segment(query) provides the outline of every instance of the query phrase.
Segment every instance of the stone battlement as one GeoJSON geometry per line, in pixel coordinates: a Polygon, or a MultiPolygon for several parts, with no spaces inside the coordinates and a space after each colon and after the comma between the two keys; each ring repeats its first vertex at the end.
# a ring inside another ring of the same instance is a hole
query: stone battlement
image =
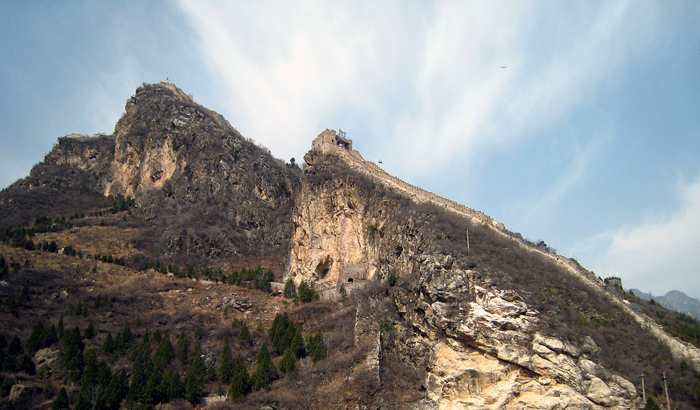
{"type": "Polygon", "coordinates": [[[502,231],[506,228],[502,225],[493,220],[482,212],[474,210],[456,202],[439,196],[433,193],[417,187],[387,173],[373,162],[365,160],[358,151],[352,149],[352,140],[344,138],[345,133],[341,131],[338,135],[334,130],[326,129],[312,142],[312,149],[325,153],[333,153],[340,154],[352,168],[377,180],[388,188],[401,191],[416,202],[431,202],[450,212],[456,213],[469,218],[481,224],[491,224],[502,231]]]}
{"type": "Polygon", "coordinates": [[[326,152],[329,150],[338,148],[349,151],[353,151],[352,144],[352,140],[346,138],[345,133],[340,129],[337,133],[335,130],[327,129],[319,134],[317,138],[312,141],[312,149],[321,151],[322,152],[326,152]]]}

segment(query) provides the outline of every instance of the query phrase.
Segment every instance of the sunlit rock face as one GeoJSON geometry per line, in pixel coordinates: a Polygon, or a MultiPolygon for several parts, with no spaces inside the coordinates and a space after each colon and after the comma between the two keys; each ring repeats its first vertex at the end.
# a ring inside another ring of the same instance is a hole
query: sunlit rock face
{"type": "Polygon", "coordinates": [[[434,343],[431,368],[425,385],[436,408],[488,408],[499,409],[504,407],[552,409],[589,405],[593,408],[629,408],[635,405],[638,393],[632,383],[591,360],[599,348],[589,336],[575,343],[539,334],[538,313],[529,308],[516,291],[489,287],[475,281],[475,272],[458,268],[449,255],[422,255],[417,284],[407,292],[396,291],[395,300],[409,322],[422,334],[434,343]]]}
{"type": "Polygon", "coordinates": [[[427,375],[423,384],[428,398],[414,404],[414,408],[481,408],[488,409],[517,408],[555,409],[574,406],[596,408],[630,408],[635,406],[638,394],[632,383],[597,363],[595,357],[598,347],[590,337],[573,342],[541,333],[540,312],[530,307],[516,289],[500,288],[487,280],[480,270],[470,268],[466,257],[440,252],[440,240],[445,235],[424,222],[419,211],[410,211],[406,197],[371,185],[372,179],[347,173],[342,157],[312,151],[304,158],[308,164],[293,212],[293,232],[287,276],[298,284],[303,280],[326,292],[336,293],[339,286],[360,281],[383,282],[391,275],[399,276],[401,283],[389,290],[392,300],[415,335],[403,350],[408,360],[427,364],[427,375]]]}

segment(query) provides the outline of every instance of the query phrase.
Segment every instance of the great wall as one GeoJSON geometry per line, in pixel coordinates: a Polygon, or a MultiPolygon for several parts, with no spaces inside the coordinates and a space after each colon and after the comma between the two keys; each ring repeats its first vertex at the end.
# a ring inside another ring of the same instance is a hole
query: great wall
{"type": "MultiPolygon", "coordinates": [[[[669,336],[660,325],[646,315],[638,313],[625,304],[622,299],[605,290],[606,284],[592,273],[584,268],[576,261],[567,257],[539,249],[521,236],[507,230],[503,224],[497,222],[482,212],[474,210],[456,202],[439,196],[410,184],[387,173],[374,163],[365,160],[358,151],[352,149],[352,140],[346,138],[345,134],[341,130],[340,135],[334,130],[326,129],[312,142],[312,149],[327,153],[333,153],[344,159],[351,168],[367,176],[390,189],[399,191],[418,203],[428,202],[441,207],[448,211],[470,218],[473,222],[492,227],[495,232],[508,238],[529,251],[540,253],[563,267],[586,283],[591,290],[606,297],[633,317],[639,325],[669,347],[674,357],[678,360],[686,359],[695,371],[700,371],[700,350],[689,344],[669,336]]],[[[338,297],[337,286],[323,290],[323,299],[334,299],[338,297]]],[[[355,283],[355,287],[361,287],[364,281],[355,283]]]]}
{"type": "Polygon", "coordinates": [[[489,226],[500,234],[516,242],[529,250],[541,253],[561,264],[565,265],[570,270],[597,287],[605,286],[603,281],[598,279],[595,275],[581,267],[578,262],[561,255],[544,251],[523,237],[506,229],[505,225],[496,221],[484,213],[473,209],[410,184],[386,172],[373,162],[365,160],[359,152],[352,149],[352,140],[346,138],[345,133],[341,131],[339,135],[335,130],[326,129],[312,142],[312,149],[337,155],[344,160],[353,169],[367,176],[391,190],[397,190],[418,203],[432,203],[446,210],[470,218],[474,223],[489,226]]]}
{"type": "Polygon", "coordinates": [[[421,203],[430,202],[449,211],[469,218],[473,221],[482,224],[490,224],[501,230],[505,230],[505,226],[497,222],[482,212],[474,210],[456,202],[439,196],[435,194],[410,184],[386,172],[373,162],[365,160],[359,152],[352,149],[352,140],[345,138],[345,134],[341,131],[337,134],[335,130],[326,129],[312,142],[312,148],[323,152],[337,154],[346,161],[351,168],[377,181],[391,190],[398,190],[416,202],[421,203]]]}

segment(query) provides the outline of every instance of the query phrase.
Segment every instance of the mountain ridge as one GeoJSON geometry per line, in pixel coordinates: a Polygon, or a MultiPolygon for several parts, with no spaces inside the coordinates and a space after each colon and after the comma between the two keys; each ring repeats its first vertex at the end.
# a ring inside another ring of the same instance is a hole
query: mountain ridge
{"type": "MultiPolygon", "coordinates": [[[[658,321],[673,319],[671,312],[638,299],[609,294],[601,281],[574,261],[529,243],[484,214],[399,181],[344,146],[313,144],[304,169],[278,160],[242,136],[222,116],[199,105],[174,85],[164,83],[139,86],[111,135],[63,137],[31,174],[0,193],[1,254],[7,255],[13,269],[0,291],[6,303],[0,315],[7,325],[41,318],[56,326],[69,316],[71,326],[87,326],[87,318],[74,318],[75,305],[95,304],[99,343],[114,329],[97,293],[106,292],[119,319],[144,321],[164,332],[202,329],[197,338],[205,358],[214,363],[224,341],[239,336],[241,322],[255,328],[250,345],[239,346],[249,372],[261,368],[252,351],[274,342],[272,329],[279,313],[290,314],[303,332],[325,341],[329,356],[318,364],[299,357],[298,370],[221,406],[259,408],[266,403],[292,408],[498,408],[511,407],[553,409],[568,405],[595,408],[629,408],[641,406],[639,373],[654,374],[661,368],[678,383],[673,404],[681,407],[700,399],[693,384],[700,367],[700,355],[691,338],[676,339],[658,321]],[[322,300],[316,302],[282,297],[310,287],[321,291],[322,300]],[[286,392],[303,384],[305,404],[286,392]],[[16,294],[24,293],[23,284],[35,297],[16,305],[16,294]]],[[[137,365],[123,359],[132,394],[124,404],[156,405],[155,397],[137,396],[137,365]]],[[[66,387],[70,374],[59,366],[49,380],[66,387]]],[[[202,389],[209,394],[222,390],[223,381],[212,376],[202,389]]],[[[188,372],[184,361],[166,367],[184,378],[188,372]]],[[[15,330],[9,336],[28,341],[28,330],[15,330]]],[[[71,402],[87,400],[77,388],[72,390],[71,402]]],[[[137,325],[139,339],[146,340],[150,329],[137,325]]],[[[31,381],[33,376],[22,372],[12,375],[31,381]]],[[[60,352],[64,341],[47,346],[60,352]]],[[[188,401],[199,407],[201,397],[188,401]]]]}
{"type": "Polygon", "coordinates": [[[632,288],[629,292],[633,292],[635,296],[648,301],[652,299],[669,309],[686,314],[700,321],[700,300],[689,296],[682,292],[677,290],[672,290],[661,296],[654,296],[650,293],[645,293],[638,289],[632,288]]]}

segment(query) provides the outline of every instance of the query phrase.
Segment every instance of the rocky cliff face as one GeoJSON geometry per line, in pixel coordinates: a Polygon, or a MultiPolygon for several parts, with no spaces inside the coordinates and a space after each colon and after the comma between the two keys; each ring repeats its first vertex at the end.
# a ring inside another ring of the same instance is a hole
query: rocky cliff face
{"type": "Polygon", "coordinates": [[[298,284],[303,280],[316,284],[317,289],[337,288],[340,284],[367,280],[378,281],[386,278],[397,269],[409,269],[410,259],[403,252],[403,248],[414,249],[418,239],[414,234],[383,239],[384,233],[402,229],[387,217],[402,202],[400,197],[392,197],[368,180],[355,177],[336,156],[306,155],[307,168],[293,214],[294,233],[290,253],[288,276],[298,284]]]}
{"type": "MultiPolygon", "coordinates": [[[[305,169],[299,196],[293,212],[294,231],[290,254],[288,277],[298,283],[302,280],[316,283],[326,297],[338,297],[340,287],[359,280],[384,281],[392,274],[399,278],[398,285],[389,288],[390,297],[413,335],[403,349],[406,357],[422,357],[428,372],[423,382],[427,395],[415,408],[532,408],[551,409],[587,405],[591,408],[632,408],[640,402],[638,388],[633,382],[644,369],[635,356],[644,357],[650,335],[632,318],[632,312],[607,294],[590,273],[578,270],[577,264],[529,248],[487,222],[491,219],[475,220],[427,203],[417,204],[401,192],[393,192],[379,182],[351,170],[343,155],[328,155],[313,150],[304,158],[310,166],[305,169]],[[466,230],[471,234],[470,251],[467,255],[466,230]],[[647,342],[628,339],[634,333],[647,342]]],[[[665,347],[662,360],[695,359],[665,347]]]]}
{"type": "MultiPolygon", "coordinates": [[[[59,139],[59,143],[44,161],[44,167],[63,168],[89,175],[93,180],[90,188],[105,195],[121,195],[133,197],[138,205],[138,211],[155,229],[155,238],[144,238],[152,247],[174,259],[218,258],[239,255],[260,254],[267,258],[285,254],[291,234],[290,215],[291,204],[298,185],[298,173],[254,144],[246,140],[220,115],[197,104],[172,84],[162,83],[140,87],[126,103],[126,113],[117,124],[113,135],[90,137],[72,135],[59,139]]],[[[283,263],[278,256],[278,266],[283,263]]]]}

